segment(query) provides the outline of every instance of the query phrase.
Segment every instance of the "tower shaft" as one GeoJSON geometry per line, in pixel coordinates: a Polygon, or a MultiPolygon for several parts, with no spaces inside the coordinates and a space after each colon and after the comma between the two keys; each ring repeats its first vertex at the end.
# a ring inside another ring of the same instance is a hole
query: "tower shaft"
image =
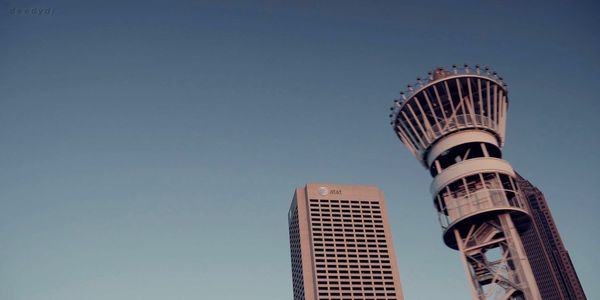
{"type": "Polygon", "coordinates": [[[458,69],[454,66],[452,71],[437,69],[425,80],[418,79],[418,84],[414,87],[409,85],[407,93],[401,93],[402,98],[395,101],[395,106],[391,108],[392,125],[398,137],[432,175],[431,191],[442,229],[444,242],[449,247],[459,251],[471,286],[472,296],[474,300],[501,299],[539,300],[541,297],[519,234],[528,229],[531,223],[531,218],[516,180],[517,176],[510,164],[502,158],[502,147],[504,142],[508,102],[506,86],[500,77],[486,69],[482,70],[478,67],[472,69],[465,65],[464,69],[458,69]]]}
{"type": "Polygon", "coordinates": [[[472,224],[465,236],[458,229],[454,229],[454,233],[463,263],[464,263],[467,276],[471,282],[473,299],[542,299],[538,297],[537,285],[527,284],[534,280],[532,271],[525,255],[521,241],[509,214],[505,213],[497,216],[495,220],[489,220],[479,224],[472,224]]]}

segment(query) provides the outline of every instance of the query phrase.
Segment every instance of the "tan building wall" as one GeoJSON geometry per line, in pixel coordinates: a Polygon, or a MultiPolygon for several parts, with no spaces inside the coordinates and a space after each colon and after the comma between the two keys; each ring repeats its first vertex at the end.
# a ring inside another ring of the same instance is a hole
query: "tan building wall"
{"type": "Polygon", "coordinates": [[[297,189],[288,214],[294,295],[294,300],[348,300],[352,299],[371,300],[403,300],[399,273],[383,194],[376,186],[325,184],[314,183],[297,189]]]}

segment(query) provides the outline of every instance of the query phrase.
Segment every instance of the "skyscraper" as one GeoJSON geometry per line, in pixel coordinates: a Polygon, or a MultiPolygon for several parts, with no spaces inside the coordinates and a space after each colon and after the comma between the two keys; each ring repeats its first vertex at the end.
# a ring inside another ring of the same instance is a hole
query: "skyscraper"
{"type": "Polygon", "coordinates": [[[525,250],[529,259],[541,295],[544,300],[587,300],[569,255],[562,242],[548,205],[542,192],[532,184],[518,174],[517,181],[525,197],[528,208],[533,220],[533,226],[527,231],[522,234],[522,238],[525,250]]]}
{"type": "Polygon", "coordinates": [[[304,187],[296,189],[288,215],[294,300],[399,300],[403,299],[396,259],[394,253],[390,228],[387,218],[387,211],[383,194],[377,187],[365,185],[308,184],[304,187]]]}
{"type": "Polygon", "coordinates": [[[507,87],[502,78],[488,68],[472,67],[453,67],[449,71],[438,67],[425,78],[417,78],[417,84],[408,86],[390,109],[391,124],[397,136],[415,157],[431,174],[433,181],[430,188],[433,202],[443,230],[443,240],[448,247],[459,251],[470,284],[473,299],[518,299],[537,300],[541,299],[536,282],[519,234],[525,232],[531,224],[531,217],[518,186],[516,174],[508,162],[502,159],[502,148],[505,140],[506,114],[508,106],[507,87]]]}

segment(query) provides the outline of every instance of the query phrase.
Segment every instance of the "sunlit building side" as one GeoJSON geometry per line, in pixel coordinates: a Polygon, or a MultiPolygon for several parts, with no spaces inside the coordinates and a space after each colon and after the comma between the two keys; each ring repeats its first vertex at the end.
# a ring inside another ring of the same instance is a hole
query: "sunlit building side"
{"type": "Polygon", "coordinates": [[[403,298],[387,212],[383,194],[377,187],[365,185],[308,184],[304,187],[296,189],[288,214],[293,288],[293,300],[402,300],[403,298]]]}

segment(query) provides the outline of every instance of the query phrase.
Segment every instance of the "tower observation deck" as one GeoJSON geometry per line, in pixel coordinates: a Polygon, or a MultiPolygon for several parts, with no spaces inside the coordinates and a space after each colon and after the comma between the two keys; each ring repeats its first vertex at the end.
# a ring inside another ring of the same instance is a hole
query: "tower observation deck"
{"type": "Polygon", "coordinates": [[[451,70],[438,68],[428,74],[427,78],[417,78],[417,84],[408,86],[390,109],[391,124],[396,134],[415,157],[430,173],[433,178],[430,190],[443,232],[443,240],[448,247],[459,251],[471,288],[473,299],[541,299],[534,277],[519,235],[531,225],[531,219],[522,195],[516,182],[517,175],[509,163],[502,159],[502,148],[505,139],[506,113],[508,107],[507,86],[501,77],[487,68],[463,66],[452,66],[451,70]]]}

